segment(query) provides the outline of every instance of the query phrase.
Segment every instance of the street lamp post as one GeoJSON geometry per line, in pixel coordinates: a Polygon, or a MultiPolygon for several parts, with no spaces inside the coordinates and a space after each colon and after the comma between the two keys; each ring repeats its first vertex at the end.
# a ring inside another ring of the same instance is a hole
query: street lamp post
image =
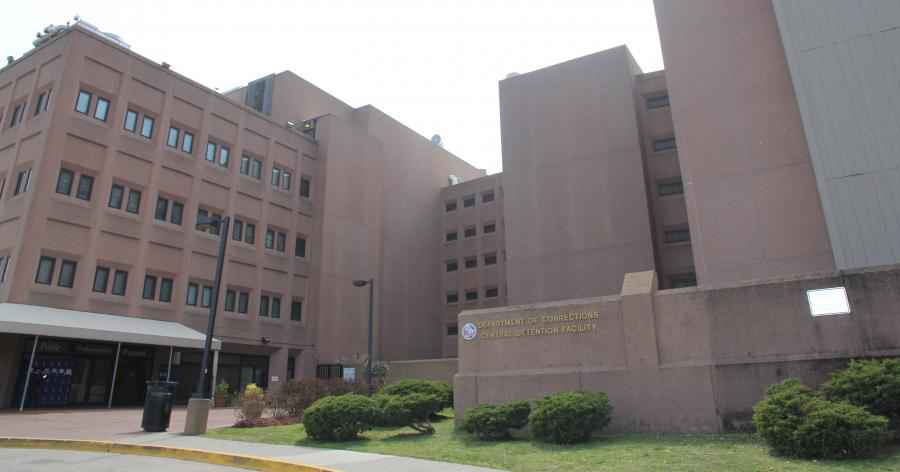
{"type": "Polygon", "coordinates": [[[230,217],[208,217],[200,216],[197,220],[197,229],[203,229],[216,226],[219,231],[219,243],[212,298],[209,307],[208,323],[200,368],[200,374],[196,382],[194,393],[189,401],[185,429],[185,434],[201,434],[206,431],[210,404],[208,383],[209,367],[209,353],[211,349],[217,312],[227,242],[229,235],[230,217]]]}
{"type": "Polygon", "coordinates": [[[352,284],[356,287],[363,287],[367,285],[369,286],[369,299],[368,322],[368,354],[366,372],[366,381],[368,386],[369,394],[373,393],[372,375],[373,351],[373,319],[374,285],[374,278],[370,278],[369,280],[354,280],[352,284]]]}

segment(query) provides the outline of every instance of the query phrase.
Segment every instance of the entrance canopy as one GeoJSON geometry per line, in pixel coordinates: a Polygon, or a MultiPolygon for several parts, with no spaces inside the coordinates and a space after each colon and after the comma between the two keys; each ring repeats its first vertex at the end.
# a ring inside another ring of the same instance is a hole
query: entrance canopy
{"type": "MultiPolygon", "coordinates": [[[[0,333],[8,333],[128,343],[203,349],[206,335],[178,323],[123,316],[101,314],[31,305],[6,303],[0,303],[0,333]]],[[[221,341],[213,338],[212,350],[221,350],[221,341]]]]}

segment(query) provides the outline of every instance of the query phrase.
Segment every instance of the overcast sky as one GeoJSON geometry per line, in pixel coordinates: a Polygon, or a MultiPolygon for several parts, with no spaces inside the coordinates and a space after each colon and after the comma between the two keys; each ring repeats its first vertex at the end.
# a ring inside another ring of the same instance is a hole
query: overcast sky
{"type": "Polygon", "coordinates": [[[30,48],[36,32],[51,23],[64,23],[77,14],[102,29],[120,35],[138,53],[158,62],[167,61],[175,70],[207,86],[224,91],[270,73],[289,69],[353,106],[374,105],[425,136],[441,133],[446,148],[478,167],[493,173],[501,170],[499,115],[497,82],[511,72],[526,72],[626,43],[645,72],[663,68],[652,0],[403,0],[355,1],[343,0],[221,1],[199,0],[129,2],[101,0],[14,2],[4,8],[4,28],[0,29],[0,56],[19,56],[30,48]]]}

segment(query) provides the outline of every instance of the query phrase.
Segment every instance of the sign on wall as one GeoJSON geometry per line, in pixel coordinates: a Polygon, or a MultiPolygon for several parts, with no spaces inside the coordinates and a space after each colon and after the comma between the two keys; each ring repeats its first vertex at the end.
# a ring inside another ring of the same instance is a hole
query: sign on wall
{"type": "Polygon", "coordinates": [[[514,318],[494,320],[482,320],[465,323],[462,328],[462,336],[465,341],[471,341],[477,338],[485,340],[495,339],[541,336],[572,335],[578,335],[590,333],[596,330],[600,312],[574,312],[537,314],[514,318]]]}

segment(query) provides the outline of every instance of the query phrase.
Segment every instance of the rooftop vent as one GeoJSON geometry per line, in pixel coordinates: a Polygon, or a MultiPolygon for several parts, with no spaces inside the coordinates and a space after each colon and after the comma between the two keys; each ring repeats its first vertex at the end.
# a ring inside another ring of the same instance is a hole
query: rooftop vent
{"type": "Polygon", "coordinates": [[[439,134],[434,134],[431,138],[431,140],[432,144],[437,145],[435,146],[443,147],[443,143],[442,138],[439,134]]]}

